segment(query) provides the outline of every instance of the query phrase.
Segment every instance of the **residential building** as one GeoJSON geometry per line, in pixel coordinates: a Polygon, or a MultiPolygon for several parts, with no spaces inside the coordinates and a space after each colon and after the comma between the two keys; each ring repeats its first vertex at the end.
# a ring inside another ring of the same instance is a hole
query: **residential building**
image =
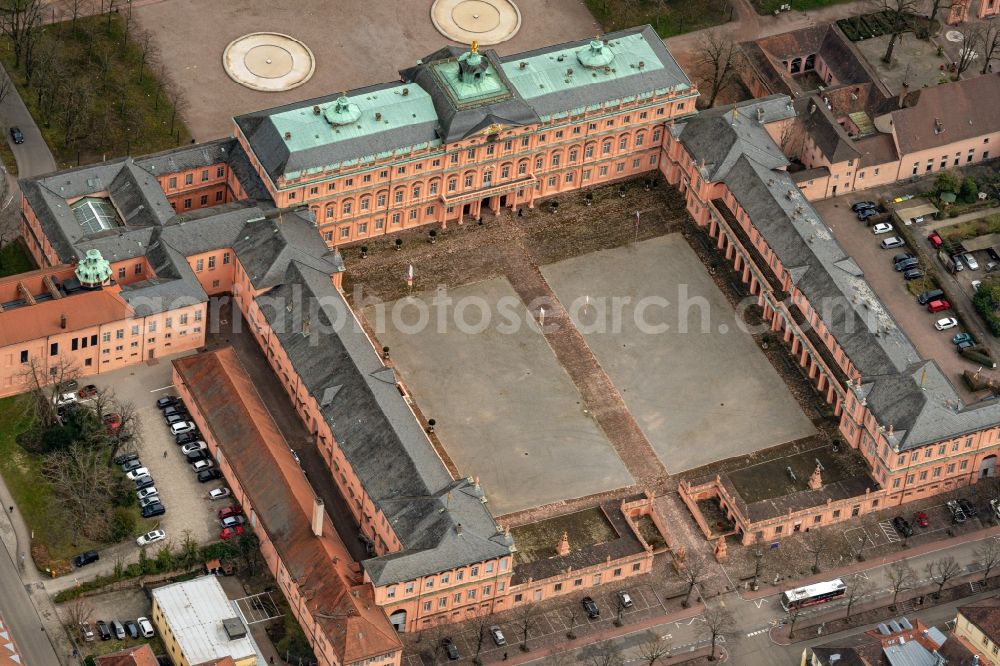
{"type": "Polygon", "coordinates": [[[997,666],[1000,662],[1000,598],[994,597],[957,608],[954,632],[955,637],[965,645],[967,649],[978,657],[979,663],[983,666],[997,666]]]}
{"type": "Polygon", "coordinates": [[[911,622],[904,616],[878,625],[873,629],[810,648],[805,648],[802,661],[809,666],[972,666],[975,662],[972,655],[961,642],[933,626],[929,627],[918,619],[911,622]]]}
{"type": "Polygon", "coordinates": [[[264,663],[264,659],[233,601],[229,600],[215,576],[202,576],[197,578],[152,589],[152,609],[150,618],[174,666],[196,666],[229,657],[238,666],[257,666],[264,663]]]}
{"type": "Polygon", "coordinates": [[[110,654],[96,657],[94,660],[95,666],[158,666],[158,662],[149,644],[143,644],[138,646],[132,647],[110,654]]]}

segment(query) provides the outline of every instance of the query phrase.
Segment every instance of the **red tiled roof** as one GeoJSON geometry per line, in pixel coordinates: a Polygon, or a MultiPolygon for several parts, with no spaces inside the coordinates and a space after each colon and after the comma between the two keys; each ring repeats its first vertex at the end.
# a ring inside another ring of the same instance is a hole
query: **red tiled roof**
{"type": "Polygon", "coordinates": [[[381,608],[374,604],[373,591],[369,585],[353,585],[344,578],[319,539],[312,534],[310,517],[311,503],[304,507],[296,487],[304,486],[299,468],[273,453],[289,448],[232,348],[213,351],[173,361],[176,373],[191,394],[196,414],[202,415],[205,425],[224,452],[240,485],[247,494],[260,519],[261,527],[272,542],[290,576],[302,590],[308,591],[305,604],[333,646],[341,662],[348,663],[401,649],[401,643],[381,608]]]}
{"type": "Polygon", "coordinates": [[[962,606],[957,609],[967,620],[978,628],[995,643],[1000,643],[1000,597],[993,597],[966,606],[962,606]]]}
{"type": "Polygon", "coordinates": [[[6,310],[0,312],[0,347],[38,339],[61,332],[61,317],[66,316],[67,326],[66,331],[80,330],[99,325],[131,318],[134,313],[127,303],[118,296],[115,290],[102,289],[76,293],[57,300],[51,300],[6,310]]]}
{"type": "Polygon", "coordinates": [[[148,644],[144,644],[139,646],[130,648],[114,653],[96,658],[95,661],[96,666],[158,666],[158,663],[152,650],[148,644]]]}
{"type": "Polygon", "coordinates": [[[916,97],[916,104],[892,113],[892,120],[901,155],[939,146],[1000,131],[1000,115],[996,111],[1000,106],[1000,72],[957,82],[925,88],[910,94],[916,97]],[[939,121],[941,131],[935,133],[935,120],[939,121]]]}

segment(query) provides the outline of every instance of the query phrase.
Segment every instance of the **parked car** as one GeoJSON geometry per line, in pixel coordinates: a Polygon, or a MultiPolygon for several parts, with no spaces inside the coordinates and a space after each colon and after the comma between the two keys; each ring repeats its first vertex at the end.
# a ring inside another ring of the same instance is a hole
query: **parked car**
{"type": "Polygon", "coordinates": [[[872,208],[868,208],[857,212],[856,215],[859,221],[866,221],[869,219],[878,215],[877,209],[872,208]]]}
{"type": "Polygon", "coordinates": [[[188,420],[190,415],[184,414],[171,414],[164,417],[164,418],[167,425],[170,425],[188,420]]]}
{"type": "Polygon", "coordinates": [[[76,568],[82,567],[97,561],[100,559],[99,553],[95,550],[92,550],[79,554],[73,558],[73,563],[76,568]]]}
{"type": "Polygon", "coordinates": [[[893,231],[893,226],[889,223],[876,223],[872,228],[873,233],[877,235],[893,231]]]}
{"type": "Polygon", "coordinates": [[[232,494],[228,488],[221,487],[223,488],[216,488],[209,491],[209,498],[212,500],[217,500],[225,498],[230,496],[232,494]]]}
{"type": "Polygon", "coordinates": [[[902,272],[919,267],[919,260],[915,258],[905,260],[894,265],[894,269],[898,272],[902,272]]]}
{"type": "Polygon", "coordinates": [[[142,467],[142,464],[137,455],[136,457],[126,460],[122,465],[122,470],[127,473],[142,467]]]}
{"type": "Polygon", "coordinates": [[[120,415],[116,413],[112,413],[104,416],[102,420],[107,429],[112,433],[118,432],[122,426],[122,419],[120,415]]]}
{"type": "Polygon", "coordinates": [[[227,540],[231,538],[237,537],[243,534],[243,526],[235,526],[231,527],[223,528],[220,532],[219,536],[221,540],[227,540]]]}
{"type": "Polygon", "coordinates": [[[972,270],[978,270],[979,266],[978,263],[972,254],[972,253],[967,252],[961,255],[961,256],[966,265],[972,270]]]}
{"type": "Polygon", "coordinates": [[[175,440],[176,444],[181,445],[187,444],[192,442],[199,441],[199,434],[196,432],[185,432],[175,436],[175,440]]]}
{"type": "Polygon", "coordinates": [[[954,327],[958,325],[957,319],[951,317],[939,319],[935,323],[935,328],[940,331],[946,330],[954,327]]]}
{"type": "Polygon", "coordinates": [[[202,483],[203,483],[222,478],[221,472],[216,468],[212,468],[203,470],[197,473],[197,480],[202,483]]]}
{"type": "Polygon", "coordinates": [[[931,301],[940,299],[944,296],[944,292],[940,288],[923,292],[917,296],[918,303],[925,305],[931,301]]]}
{"type": "Polygon", "coordinates": [[[919,511],[915,513],[914,518],[915,522],[922,528],[927,528],[929,525],[929,518],[927,514],[923,511],[919,511]]]}
{"type": "Polygon", "coordinates": [[[503,634],[499,626],[494,625],[489,628],[490,635],[494,642],[498,646],[503,646],[507,643],[503,634]]]}
{"type": "Polygon", "coordinates": [[[896,531],[905,538],[913,535],[913,531],[908,521],[907,521],[901,516],[897,516],[892,519],[892,524],[896,531]]]}
{"type": "Polygon", "coordinates": [[[209,459],[203,459],[192,463],[191,466],[194,471],[197,472],[214,467],[213,461],[209,459]]]}
{"type": "Polygon", "coordinates": [[[960,332],[952,337],[951,342],[957,345],[964,342],[974,342],[974,338],[970,333],[966,332],[960,332]]]}
{"type": "Polygon", "coordinates": [[[115,457],[113,461],[115,464],[122,465],[132,461],[138,460],[139,458],[138,454],[134,452],[129,453],[124,453],[119,455],[115,457]]]}
{"type": "Polygon", "coordinates": [[[219,520],[222,520],[231,516],[243,515],[243,510],[241,506],[237,505],[232,505],[218,510],[217,515],[219,520]]]}
{"type": "Polygon", "coordinates": [[[160,503],[160,499],[158,494],[153,494],[143,498],[139,500],[139,504],[140,508],[144,508],[152,504],[160,503]]]}
{"type": "Polygon", "coordinates": [[[198,440],[182,445],[181,452],[185,455],[199,451],[205,451],[207,447],[206,443],[199,440],[198,440]]]}
{"type": "Polygon", "coordinates": [[[969,517],[974,517],[978,514],[978,510],[975,504],[964,498],[958,498],[957,501],[959,505],[962,509],[965,514],[969,517]]]}
{"type": "Polygon", "coordinates": [[[165,514],[165,506],[161,503],[156,503],[145,507],[141,511],[142,518],[149,518],[165,514]]]}
{"type": "Polygon", "coordinates": [[[940,312],[951,308],[950,302],[945,299],[939,299],[928,302],[927,307],[928,311],[932,313],[940,312]]]}
{"type": "Polygon", "coordinates": [[[916,216],[912,218],[905,224],[909,225],[914,224],[920,224],[924,222],[926,217],[922,216],[916,216]]]}
{"type": "Polygon", "coordinates": [[[960,255],[955,254],[952,258],[953,267],[953,271],[956,273],[964,271],[965,267],[960,255]]]}
{"type": "Polygon", "coordinates": [[[90,642],[95,640],[95,634],[89,623],[85,622],[80,623],[81,636],[84,641],[90,642]]]}
{"type": "Polygon", "coordinates": [[[113,637],[109,626],[104,620],[99,620],[95,623],[101,640],[104,641],[109,640],[113,637]]]}
{"type": "Polygon", "coordinates": [[[97,387],[93,384],[89,384],[81,388],[78,392],[78,398],[83,399],[91,398],[97,395],[98,391],[97,387]]]}
{"type": "Polygon", "coordinates": [[[957,344],[955,349],[959,352],[965,349],[975,346],[973,342],[969,341],[965,341],[957,344]]]}
{"type": "Polygon", "coordinates": [[[124,627],[129,636],[133,639],[139,638],[140,633],[139,628],[135,621],[131,620],[126,620],[123,624],[124,627]]]}
{"type": "Polygon", "coordinates": [[[587,614],[590,619],[595,619],[599,617],[600,613],[599,609],[594,601],[591,597],[587,596],[580,601],[587,614]]]}
{"type": "Polygon", "coordinates": [[[154,636],[155,632],[153,626],[148,618],[144,616],[137,618],[136,622],[139,628],[141,635],[145,638],[150,638],[154,636]]]}
{"type": "Polygon", "coordinates": [[[619,591],[617,594],[618,600],[622,608],[629,608],[633,606],[633,602],[630,596],[627,592],[623,591],[619,591]]]}
{"type": "Polygon", "coordinates": [[[163,409],[180,403],[180,399],[174,395],[167,395],[157,399],[156,405],[159,409],[163,409]]]}
{"type": "Polygon", "coordinates": [[[181,421],[170,425],[171,433],[176,436],[183,433],[187,433],[196,431],[196,425],[190,421],[181,421]]]}
{"type": "Polygon", "coordinates": [[[147,474],[134,479],[135,486],[137,491],[140,490],[151,487],[153,486],[154,482],[153,478],[147,474]]]}
{"type": "Polygon", "coordinates": [[[133,481],[140,477],[145,475],[149,475],[149,470],[145,467],[138,467],[131,470],[126,473],[126,476],[128,479],[133,481]]]}
{"type": "Polygon", "coordinates": [[[457,647],[450,637],[443,638],[441,643],[444,650],[448,657],[448,659],[454,661],[460,659],[460,654],[457,647]]]}
{"type": "Polygon", "coordinates": [[[921,268],[917,267],[904,271],[903,275],[904,279],[908,281],[924,277],[925,273],[921,268]]]}
{"type": "Polygon", "coordinates": [[[928,240],[935,249],[939,249],[943,244],[943,239],[937,232],[933,232],[927,236],[928,240]]]}
{"type": "Polygon", "coordinates": [[[851,206],[851,210],[856,213],[866,209],[873,209],[877,208],[876,204],[871,201],[859,201],[861,202],[856,202],[851,206]]]}
{"type": "Polygon", "coordinates": [[[244,516],[240,515],[234,515],[225,518],[220,521],[222,527],[233,527],[240,526],[244,525],[246,521],[244,516]]]}
{"type": "Polygon", "coordinates": [[[184,454],[187,462],[192,463],[196,463],[205,460],[208,456],[207,451],[203,449],[197,448],[184,454]]]}
{"type": "Polygon", "coordinates": [[[881,241],[881,245],[882,249],[892,249],[905,246],[905,241],[901,238],[897,236],[893,236],[885,239],[881,241]]]}
{"type": "Polygon", "coordinates": [[[956,500],[949,500],[946,504],[952,516],[953,523],[964,523],[967,519],[966,514],[956,500]]]}
{"type": "Polygon", "coordinates": [[[69,393],[64,393],[56,395],[53,399],[53,404],[58,407],[68,405],[78,402],[78,398],[76,393],[71,392],[69,393]]]}
{"type": "Polygon", "coordinates": [[[181,403],[175,403],[175,404],[168,406],[161,411],[164,416],[168,416],[174,414],[181,414],[185,415],[189,413],[185,406],[181,403]]]}
{"type": "Polygon", "coordinates": [[[898,264],[906,260],[915,258],[915,255],[909,252],[902,252],[894,255],[892,260],[894,265],[898,264]]]}
{"type": "Polygon", "coordinates": [[[14,126],[9,129],[12,140],[16,144],[22,144],[24,141],[24,136],[21,130],[18,127],[14,126]]]}
{"type": "Polygon", "coordinates": [[[151,486],[137,491],[137,496],[140,501],[147,498],[158,494],[155,486],[151,486]]]}
{"type": "Polygon", "coordinates": [[[166,539],[166,533],[162,530],[153,530],[138,537],[136,540],[137,545],[141,547],[166,539]]]}
{"type": "Polygon", "coordinates": [[[115,637],[119,640],[124,640],[126,636],[124,625],[120,621],[116,619],[111,622],[111,630],[115,637]]]}

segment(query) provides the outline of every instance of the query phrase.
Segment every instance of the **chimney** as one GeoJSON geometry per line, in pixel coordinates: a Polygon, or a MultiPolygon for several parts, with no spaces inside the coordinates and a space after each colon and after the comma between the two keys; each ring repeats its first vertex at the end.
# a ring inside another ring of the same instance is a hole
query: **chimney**
{"type": "Polygon", "coordinates": [[[375,116],[375,120],[377,121],[381,121],[382,117],[382,115],[380,112],[376,112],[375,116]]]}
{"type": "Polygon", "coordinates": [[[455,528],[455,530],[456,534],[462,534],[463,529],[461,523],[456,523],[455,528]]]}
{"type": "Polygon", "coordinates": [[[558,544],[556,548],[557,555],[562,556],[568,555],[570,552],[570,546],[568,536],[568,532],[564,531],[558,544]]]}
{"type": "Polygon", "coordinates": [[[65,314],[61,314],[60,317],[60,328],[62,329],[66,329],[67,327],[67,317],[65,314]]]}
{"type": "Polygon", "coordinates": [[[324,501],[320,498],[316,497],[314,501],[312,517],[312,530],[315,536],[321,537],[323,533],[324,505],[324,501]]]}
{"type": "Polygon", "coordinates": [[[757,111],[757,119],[758,123],[762,123],[763,122],[765,113],[763,108],[758,106],[757,111]]]}

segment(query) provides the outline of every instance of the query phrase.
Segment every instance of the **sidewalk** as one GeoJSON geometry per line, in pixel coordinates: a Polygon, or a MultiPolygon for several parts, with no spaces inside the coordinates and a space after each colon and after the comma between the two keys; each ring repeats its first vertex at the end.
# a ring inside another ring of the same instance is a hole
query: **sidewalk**
{"type": "MultiPolygon", "coordinates": [[[[976,542],[1000,535],[1000,526],[995,526],[953,537],[902,549],[897,552],[859,562],[837,569],[828,569],[814,575],[794,580],[794,586],[799,587],[823,581],[850,576],[859,572],[877,569],[896,561],[913,558],[943,550],[949,550],[959,545],[976,542]]],[[[754,601],[775,595],[792,586],[792,581],[782,586],[766,586],[754,592],[741,593],[737,590],[739,597],[745,601],[754,601]]]]}

